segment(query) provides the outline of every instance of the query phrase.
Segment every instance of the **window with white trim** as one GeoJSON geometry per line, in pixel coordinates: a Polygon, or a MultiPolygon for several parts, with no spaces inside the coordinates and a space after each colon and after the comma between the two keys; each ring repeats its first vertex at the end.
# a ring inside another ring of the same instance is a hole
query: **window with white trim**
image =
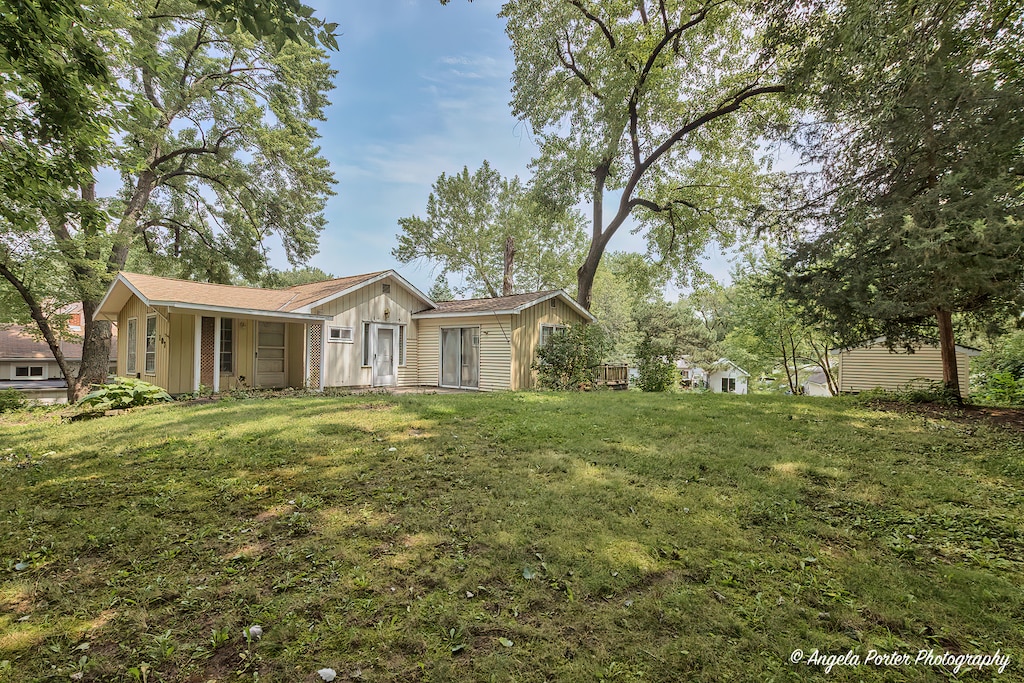
{"type": "Polygon", "coordinates": [[[398,327],[398,366],[406,366],[406,339],[407,337],[405,324],[398,327]]]}
{"type": "Polygon", "coordinates": [[[362,366],[370,366],[372,354],[371,345],[371,323],[367,322],[364,322],[362,332],[362,366]]]}
{"type": "Polygon", "coordinates": [[[234,327],[232,318],[221,318],[220,322],[221,326],[220,343],[220,372],[229,374],[233,372],[233,331],[234,327]]]}
{"type": "Polygon", "coordinates": [[[126,374],[133,375],[137,373],[137,322],[137,318],[128,318],[126,328],[126,366],[125,370],[126,374]]]}
{"type": "Polygon", "coordinates": [[[542,324],[540,330],[540,337],[539,346],[545,346],[552,336],[564,330],[566,326],[560,325],[556,325],[542,324]]]}
{"type": "Polygon", "coordinates": [[[722,385],[722,393],[735,393],[736,389],[736,379],[723,377],[721,381],[722,385]]]}
{"type": "Polygon", "coordinates": [[[14,375],[16,379],[22,378],[37,379],[42,379],[44,375],[44,370],[43,366],[16,366],[15,369],[14,375]]]}
{"type": "Polygon", "coordinates": [[[338,343],[354,343],[354,328],[350,327],[339,327],[331,326],[329,329],[328,340],[329,342],[338,343]]]}
{"type": "Polygon", "coordinates": [[[155,374],[156,370],[157,319],[155,314],[147,316],[146,323],[145,354],[145,372],[148,374],[155,374]]]}

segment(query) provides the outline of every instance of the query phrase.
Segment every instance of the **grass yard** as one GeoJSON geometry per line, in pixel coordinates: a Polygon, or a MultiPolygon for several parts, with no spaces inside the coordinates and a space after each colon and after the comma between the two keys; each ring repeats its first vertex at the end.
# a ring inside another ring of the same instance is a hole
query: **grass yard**
{"type": "Polygon", "coordinates": [[[856,681],[1023,680],[1024,668],[1024,439],[1018,431],[873,410],[851,401],[767,396],[605,394],[544,394],[307,397],[159,407],[70,425],[40,413],[0,416],[0,681],[318,681],[317,669],[334,668],[340,681],[856,681]],[[942,666],[824,667],[789,662],[795,649],[834,654],[879,652],[1002,653],[1012,658],[1004,672],[942,666]],[[264,627],[262,640],[242,637],[251,623],[264,627]]]}

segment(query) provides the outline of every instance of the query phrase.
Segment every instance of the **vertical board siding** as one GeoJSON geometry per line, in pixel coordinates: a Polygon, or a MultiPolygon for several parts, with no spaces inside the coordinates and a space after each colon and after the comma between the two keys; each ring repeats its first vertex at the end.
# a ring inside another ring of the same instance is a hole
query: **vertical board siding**
{"type": "Polygon", "coordinates": [[[169,361],[169,371],[167,391],[172,394],[177,394],[191,392],[193,388],[193,373],[194,315],[171,313],[170,318],[169,361]]]}
{"type": "Polygon", "coordinates": [[[406,325],[407,345],[406,365],[398,368],[397,383],[403,386],[418,384],[415,361],[417,345],[417,334],[416,325],[412,323],[411,315],[425,307],[422,301],[395,279],[385,278],[312,310],[314,314],[333,316],[333,320],[327,321],[326,326],[353,327],[353,343],[327,343],[325,356],[326,370],[326,387],[368,386],[372,385],[372,368],[362,366],[363,322],[406,325]],[[390,293],[383,293],[383,284],[390,284],[390,293]]]}
{"type": "Polygon", "coordinates": [[[286,339],[288,363],[286,379],[288,386],[298,388],[303,387],[304,383],[305,364],[304,325],[300,323],[287,323],[286,328],[286,339]]]}
{"type": "MultiPolygon", "coordinates": [[[[144,354],[145,346],[145,321],[149,310],[138,297],[133,294],[119,313],[117,322],[119,330],[127,330],[127,320],[133,317],[137,319],[136,350],[136,372],[143,377],[145,358],[144,354]]],[[[117,375],[122,376],[127,376],[127,334],[118,334],[117,375]]]]}
{"type": "Polygon", "coordinates": [[[559,298],[541,302],[523,311],[517,316],[513,316],[515,327],[513,337],[514,347],[512,373],[512,389],[534,388],[536,381],[536,373],[531,367],[536,357],[536,351],[540,336],[540,328],[542,324],[559,325],[574,325],[586,322],[583,316],[559,298]],[[551,301],[555,301],[555,307],[551,306],[551,301]]]}
{"type": "MultiPolygon", "coordinates": [[[[942,382],[943,376],[940,348],[932,346],[921,347],[911,354],[901,351],[891,352],[884,344],[847,350],[839,353],[839,387],[841,392],[860,392],[880,388],[887,391],[897,391],[915,387],[925,387],[931,382],[942,382]]],[[[957,352],[956,357],[961,393],[966,396],[969,391],[969,357],[965,353],[957,352]]]]}

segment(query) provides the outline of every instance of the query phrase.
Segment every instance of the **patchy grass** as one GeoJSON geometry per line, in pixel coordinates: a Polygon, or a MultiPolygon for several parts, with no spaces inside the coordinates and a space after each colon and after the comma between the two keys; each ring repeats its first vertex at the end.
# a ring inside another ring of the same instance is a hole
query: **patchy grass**
{"type": "Polygon", "coordinates": [[[0,680],[314,681],[319,667],[335,668],[340,680],[405,681],[947,680],[952,667],[810,667],[788,663],[792,650],[866,654],[870,650],[1009,654],[1006,673],[961,669],[960,681],[1024,677],[1024,442],[1019,434],[984,425],[965,426],[928,417],[887,413],[843,400],[608,392],[585,395],[547,394],[381,396],[225,401],[204,405],[156,407],[121,416],[67,425],[44,413],[0,416],[0,680]],[[242,634],[251,623],[264,627],[263,639],[250,642],[242,634]]]}

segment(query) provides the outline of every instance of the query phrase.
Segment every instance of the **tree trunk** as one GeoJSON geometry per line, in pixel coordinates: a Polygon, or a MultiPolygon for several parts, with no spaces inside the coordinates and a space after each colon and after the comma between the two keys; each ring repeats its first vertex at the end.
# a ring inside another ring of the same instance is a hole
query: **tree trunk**
{"type": "Polygon", "coordinates": [[[513,268],[515,253],[516,253],[513,236],[509,235],[506,239],[504,257],[504,273],[502,295],[507,296],[512,295],[514,290],[513,281],[513,268]]]}
{"type": "Polygon", "coordinates": [[[73,380],[68,377],[68,402],[75,402],[88,393],[92,384],[104,384],[108,378],[110,347],[112,337],[111,324],[107,321],[95,320],[95,313],[99,302],[83,301],[83,314],[84,332],[82,358],[77,377],[73,380]]]}
{"type": "Polygon", "coordinates": [[[4,264],[0,262],[0,273],[17,291],[29,308],[30,314],[39,329],[62,373],[67,380],[69,389],[68,394],[70,399],[71,374],[58,338],[42,310],[41,306],[27,286],[19,277],[4,264]]]}
{"type": "Polygon", "coordinates": [[[963,399],[961,395],[956,357],[956,351],[951,316],[951,312],[940,308],[936,311],[939,333],[939,341],[943,371],[943,380],[945,392],[958,403],[962,403],[963,399]]]}
{"type": "Polygon", "coordinates": [[[611,164],[603,164],[594,171],[595,181],[592,199],[593,203],[592,222],[592,235],[588,254],[584,262],[577,271],[578,281],[577,302],[589,311],[592,303],[592,289],[597,269],[600,263],[607,240],[603,224],[603,192],[609,169],[611,164]]]}

